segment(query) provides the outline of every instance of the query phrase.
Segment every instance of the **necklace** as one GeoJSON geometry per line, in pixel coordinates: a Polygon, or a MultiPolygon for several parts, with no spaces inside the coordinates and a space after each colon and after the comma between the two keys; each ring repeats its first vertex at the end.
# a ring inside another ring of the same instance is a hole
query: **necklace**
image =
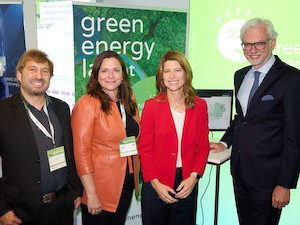
{"type": "Polygon", "coordinates": [[[169,100],[170,107],[171,107],[175,110],[179,112],[181,112],[185,111],[185,106],[184,101],[181,101],[183,100],[177,102],[173,102],[169,100]]]}

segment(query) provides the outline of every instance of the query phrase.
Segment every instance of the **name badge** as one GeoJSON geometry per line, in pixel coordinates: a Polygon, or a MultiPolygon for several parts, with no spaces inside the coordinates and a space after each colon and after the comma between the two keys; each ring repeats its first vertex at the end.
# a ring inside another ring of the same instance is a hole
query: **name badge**
{"type": "Polygon", "coordinates": [[[55,148],[47,151],[48,160],[49,164],[50,172],[52,172],[61,168],[66,167],[66,162],[64,146],[60,146],[60,147],[55,148]]]}
{"type": "Polygon", "coordinates": [[[138,154],[137,149],[136,141],[135,136],[131,136],[123,139],[120,143],[120,156],[123,157],[134,155],[138,154]]]}

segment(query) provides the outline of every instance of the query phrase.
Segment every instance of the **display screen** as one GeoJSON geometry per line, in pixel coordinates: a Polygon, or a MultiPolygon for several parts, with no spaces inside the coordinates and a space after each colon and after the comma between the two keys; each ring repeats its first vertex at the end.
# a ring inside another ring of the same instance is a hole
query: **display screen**
{"type": "Polygon", "coordinates": [[[214,89],[206,90],[197,89],[196,91],[198,96],[205,100],[207,104],[208,108],[209,126],[210,131],[225,131],[231,123],[232,115],[233,94],[233,90],[218,90],[214,89]]]}

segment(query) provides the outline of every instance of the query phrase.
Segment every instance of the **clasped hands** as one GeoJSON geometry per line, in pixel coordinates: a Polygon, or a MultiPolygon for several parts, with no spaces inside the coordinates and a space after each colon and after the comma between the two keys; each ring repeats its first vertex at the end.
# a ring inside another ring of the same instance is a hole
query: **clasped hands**
{"type": "Polygon", "coordinates": [[[167,203],[173,203],[178,202],[178,199],[183,199],[188,197],[192,191],[194,187],[197,182],[197,180],[194,176],[190,176],[190,177],[182,181],[175,191],[174,189],[173,189],[168,186],[163,184],[157,179],[152,180],[151,183],[152,186],[155,190],[159,198],[163,201],[167,203]]]}

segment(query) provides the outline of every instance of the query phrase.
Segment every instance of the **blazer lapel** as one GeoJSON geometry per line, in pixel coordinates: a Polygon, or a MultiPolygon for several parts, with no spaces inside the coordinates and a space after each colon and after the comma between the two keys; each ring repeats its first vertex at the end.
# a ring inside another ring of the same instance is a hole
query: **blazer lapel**
{"type": "Polygon", "coordinates": [[[55,113],[59,122],[64,135],[64,138],[66,138],[65,135],[66,137],[65,131],[69,129],[66,128],[66,121],[64,120],[68,119],[64,117],[63,114],[63,110],[61,109],[60,108],[58,104],[55,104],[54,100],[52,98],[51,100],[53,104],[53,110],[55,113]]]}
{"type": "Polygon", "coordinates": [[[35,151],[38,152],[36,145],[34,136],[30,122],[30,119],[27,113],[20,95],[19,93],[12,98],[12,106],[13,104],[12,110],[17,122],[19,123],[24,135],[25,135],[35,151]]]}
{"type": "Polygon", "coordinates": [[[55,113],[61,127],[63,133],[64,141],[65,151],[67,155],[69,151],[68,149],[71,149],[69,142],[70,137],[68,132],[71,130],[71,127],[68,127],[68,122],[66,121],[71,119],[67,117],[66,118],[64,111],[64,110],[61,105],[56,102],[56,100],[50,97],[53,104],[53,110],[55,113]]]}
{"type": "Polygon", "coordinates": [[[245,76],[247,73],[251,68],[251,66],[247,66],[249,67],[244,68],[237,72],[234,78],[235,80],[234,79],[235,92],[235,96],[237,96],[237,94],[241,85],[243,81],[245,76]]]}
{"type": "Polygon", "coordinates": [[[186,109],[185,112],[185,117],[183,129],[183,134],[185,134],[185,131],[184,131],[186,128],[186,126],[187,128],[191,119],[191,115],[193,112],[193,110],[191,109],[186,109]]]}
{"type": "Polygon", "coordinates": [[[163,111],[166,112],[166,119],[170,122],[168,123],[172,124],[172,125],[175,130],[175,125],[172,114],[171,109],[171,108],[168,101],[166,100],[162,102],[163,107],[163,111]]]}
{"type": "Polygon", "coordinates": [[[235,93],[236,99],[235,103],[236,101],[236,111],[241,115],[243,115],[242,109],[239,101],[237,97],[238,93],[238,92],[243,81],[245,76],[247,73],[251,68],[251,66],[247,66],[236,73],[234,79],[235,93]]]}
{"type": "Polygon", "coordinates": [[[255,104],[260,101],[259,95],[260,97],[265,91],[268,88],[275,82],[279,79],[278,78],[281,74],[279,69],[282,62],[279,58],[276,57],[276,61],[275,62],[266,75],[264,79],[258,88],[252,99],[248,109],[248,111],[251,110],[255,104]]]}

